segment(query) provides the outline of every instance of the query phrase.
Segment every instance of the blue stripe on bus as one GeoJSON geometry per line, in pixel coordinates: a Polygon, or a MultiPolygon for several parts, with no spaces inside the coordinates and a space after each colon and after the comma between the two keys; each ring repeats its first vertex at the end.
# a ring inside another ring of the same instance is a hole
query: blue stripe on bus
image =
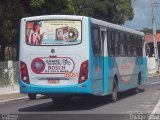
{"type": "Polygon", "coordinates": [[[53,93],[57,94],[56,93],[72,94],[77,93],[81,94],[86,93],[91,94],[91,91],[90,91],[88,86],[86,85],[89,84],[89,80],[81,84],[70,85],[66,86],[51,86],[39,85],[27,84],[23,82],[20,79],[20,92],[23,93],[32,93],[43,94],[47,93],[46,94],[48,93],[53,94],[51,93],[55,94],[53,93]]]}
{"type": "Polygon", "coordinates": [[[147,80],[147,59],[145,58],[143,58],[143,84],[145,84],[147,80]]]}
{"type": "Polygon", "coordinates": [[[105,95],[109,94],[109,82],[108,77],[109,79],[108,70],[109,72],[108,63],[108,57],[104,57],[104,93],[105,95]]]}

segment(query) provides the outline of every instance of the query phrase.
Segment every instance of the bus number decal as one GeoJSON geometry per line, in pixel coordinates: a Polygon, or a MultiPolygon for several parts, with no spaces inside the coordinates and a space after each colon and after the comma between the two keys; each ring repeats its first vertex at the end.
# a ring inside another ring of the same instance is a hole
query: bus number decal
{"type": "Polygon", "coordinates": [[[72,78],[70,77],[77,78],[79,77],[79,73],[73,72],[67,72],[63,75],[67,78],[72,78]]]}

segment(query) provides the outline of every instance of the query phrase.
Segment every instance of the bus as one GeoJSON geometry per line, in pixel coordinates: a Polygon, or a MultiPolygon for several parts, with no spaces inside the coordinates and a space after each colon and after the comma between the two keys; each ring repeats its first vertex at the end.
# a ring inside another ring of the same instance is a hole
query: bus
{"type": "Polygon", "coordinates": [[[47,15],[43,16],[27,17],[21,19],[20,42],[20,53],[19,60],[20,76],[19,80],[20,84],[20,92],[28,94],[28,95],[31,100],[36,99],[36,94],[49,95],[56,104],[62,102],[69,100],[74,96],[82,95],[107,96],[109,95],[112,101],[115,102],[118,96],[118,92],[120,92],[132,89],[138,92],[140,86],[146,83],[147,78],[146,67],[146,55],[144,33],[138,31],[114,24],[84,16],[64,15],[47,15]]]}

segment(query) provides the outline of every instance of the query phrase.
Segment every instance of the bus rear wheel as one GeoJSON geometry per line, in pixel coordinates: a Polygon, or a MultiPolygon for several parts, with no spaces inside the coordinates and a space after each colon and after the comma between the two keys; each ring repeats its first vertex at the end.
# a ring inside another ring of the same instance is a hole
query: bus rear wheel
{"type": "Polygon", "coordinates": [[[35,100],[36,98],[36,94],[33,94],[29,93],[28,96],[30,100],[35,100]]]}
{"type": "Polygon", "coordinates": [[[118,86],[116,80],[114,80],[113,83],[113,85],[111,97],[111,102],[116,102],[118,97],[118,86]]]}

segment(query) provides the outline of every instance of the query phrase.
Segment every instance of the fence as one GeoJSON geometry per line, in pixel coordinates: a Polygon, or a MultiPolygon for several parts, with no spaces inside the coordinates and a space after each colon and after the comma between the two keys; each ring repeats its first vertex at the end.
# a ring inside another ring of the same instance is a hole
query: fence
{"type": "MultiPolygon", "coordinates": [[[[147,57],[147,65],[148,75],[152,75],[157,74],[157,68],[156,64],[155,57],[147,57]]],[[[160,67],[160,66],[159,65],[159,67],[160,67]]]]}
{"type": "Polygon", "coordinates": [[[18,62],[16,61],[9,61],[7,62],[0,62],[0,94],[12,93],[15,92],[19,91],[18,80],[18,62]]]}

